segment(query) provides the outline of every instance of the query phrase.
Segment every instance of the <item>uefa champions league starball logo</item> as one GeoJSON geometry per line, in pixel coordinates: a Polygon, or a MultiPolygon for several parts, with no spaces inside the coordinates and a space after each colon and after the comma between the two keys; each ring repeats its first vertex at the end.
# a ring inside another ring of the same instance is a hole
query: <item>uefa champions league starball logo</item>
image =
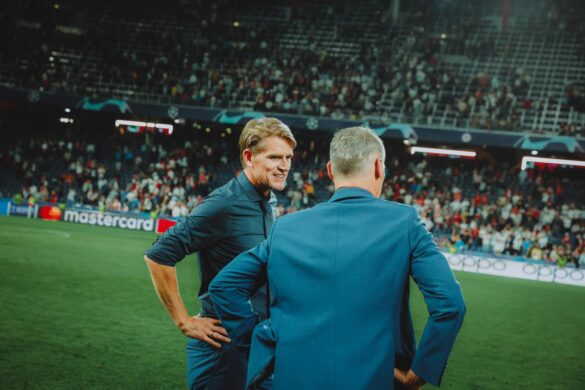
{"type": "Polygon", "coordinates": [[[313,130],[317,129],[319,125],[319,121],[315,118],[312,117],[307,119],[306,124],[308,129],[313,130]]]}
{"type": "Polygon", "coordinates": [[[179,113],[179,109],[175,106],[169,106],[167,112],[168,115],[171,119],[175,119],[178,115],[179,113]]]}
{"type": "Polygon", "coordinates": [[[34,103],[38,102],[40,98],[40,95],[38,91],[34,90],[28,93],[28,98],[29,102],[34,103]]]}

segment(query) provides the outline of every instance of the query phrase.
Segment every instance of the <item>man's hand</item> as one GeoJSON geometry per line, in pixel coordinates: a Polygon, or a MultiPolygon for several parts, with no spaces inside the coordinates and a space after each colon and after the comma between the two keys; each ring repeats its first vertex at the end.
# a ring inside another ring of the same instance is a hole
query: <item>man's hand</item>
{"type": "Polygon", "coordinates": [[[221,325],[220,320],[211,318],[204,318],[199,316],[188,317],[185,321],[178,324],[179,328],[185,336],[198,339],[202,341],[206,342],[216,348],[222,348],[220,343],[228,343],[232,340],[230,340],[226,331],[221,325]]]}
{"type": "Polygon", "coordinates": [[[220,343],[230,343],[228,335],[218,319],[207,318],[203,318],[199,316],[190,317],[179,294],[179,291],[175,268],[170,266],[162,265],[155,262],[146,256],[144,258],[149,269],[156,291],[165,308],[169,313],[174,322],[184,335],[204,341],[216,348],[222,348],[220,343]]]}
{"type": "Polygon", "coordinates": [[[408,370],[408,372],[395,368],[394,371],[394,376],[395,380],[401,383],[407,389],[416,390],[420,390],[425,383],[425,381],[417,376],[412,370],[408,370]]]}

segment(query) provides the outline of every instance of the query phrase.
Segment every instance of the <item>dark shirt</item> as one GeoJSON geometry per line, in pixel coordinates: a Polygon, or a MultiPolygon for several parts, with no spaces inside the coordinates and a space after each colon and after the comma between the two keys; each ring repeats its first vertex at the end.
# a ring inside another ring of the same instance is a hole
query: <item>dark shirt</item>
{"type": "MultiPolygon", "coordinates": [[[[217,273],[239,254],[252,248],[266,239],[275,217],[274,210],[277,198],[271,193],[269,198],[263,197],[250,182],[243,171],[240,175],[214,191],[207,197],[187,216],[181,219],[154,242],[151,248],[144,253],[151,259],[161,265],[173,266],[187,255],[199,251],[198,261],[201,283],[198,296],[201,303],[203,316],[217,317],[208,293],[208,286],[217,273]]],[[[251,299],[254,310],[263,318],[267,318],[267,305],[266,286],[260,286],[251,299]]]]}

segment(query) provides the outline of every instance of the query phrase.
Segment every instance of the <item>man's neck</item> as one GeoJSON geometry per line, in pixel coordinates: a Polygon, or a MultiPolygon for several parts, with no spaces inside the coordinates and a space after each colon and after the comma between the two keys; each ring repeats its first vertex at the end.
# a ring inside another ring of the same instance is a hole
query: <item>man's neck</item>
{"type": "Polygon", "coordinates": [[[265,198],[269,197],[270,189],[265,189],[259,188],[259,187],[251,172],[248,168],[244,168],[243,172],[246,176],[248,180],[256,190],[259,193],[265,198]]]}
{"type": "Polygon", "coordinates": [[[363,189],[369,192],[374,196],[376,196],[375,184],[368,181],[363,180],[347,179],[334,180],[334,187],[336,191],[342,188],[346,188],[350,187],[363,189]]]}

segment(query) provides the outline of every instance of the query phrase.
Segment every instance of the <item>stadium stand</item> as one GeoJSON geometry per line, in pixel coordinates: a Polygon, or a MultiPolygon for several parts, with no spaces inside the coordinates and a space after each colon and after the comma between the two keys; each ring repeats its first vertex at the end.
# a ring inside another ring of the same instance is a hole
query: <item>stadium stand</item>
{"type": "MultiPolygon", "coordinates": [[[[519,130],[531,133],[583,136],[585,128],[585,33],[582,21],[585,3],[576,0],[514,1],[505,27],[500,3],[480,1],[405,1],[399,20],[393,21],[388,4],[380,0],[297,2],[255,0],[245,3],[229,1],[103,1],[98,3],[77,1],[62,2],[8,1],[0,12],[0,31],[5,38],[0,51],[0,86],[134,101],[214,107],[361,120],[381,119],[382,123],[409,123],[442,127],[519,130]]],[[[235,138],[224,128],[196,124],[197,137],[152,135],[136,136],[121,133],[63,132],[30,124],[2,123],[25,138],[7,137],[1,148],[0,192],[17,200],[85,205],[105,210],[122,210],[180,216],[195,206],[202,197],[239,171],[235,138]]],[[[560,255],[576,264],[583,255],[583,178],[578,172],[540,169],[519,171],[514,161],[449,162],[412,159],[402,147],[393,146],[384,197],[416,206],[444,249],[507,253],[558,261],[560,255]]],[[[325,200],[333,190],[323,170],[327,154],[318,135],[302,134],[288,189],[279,196],[280,213],[293,212],[325,200]]]]}
{"type": "MultiPolygon", "coordinates": [[[[240,170],[235,132],[228,134],[226,128],[198,126],[191,131],[179,132],[169,138],[157,133],[134,134],[111,131],[81,132],[23,126],[19,123],[18,136],[0,148],[0,191],[17,202],[64,204],[77,207],[88,207],[104,211],[129,211],[177,217],[185,215],[211,190],[225,183],[240,170]]],[[[580,169],[537,167],[523,171],[510,159],[473,161],[411,156],[403,145],[388,145],[387,176],[383,191],[383,198],[415,206],[443,249],[454,252],[473,251],[521,256],[577,265],[583,255],[585,226],[582,191],[585,181],[580,169]]],[[[333,190],[325,171],[327,158],[326,135],[302,133],[297,136],[299,143],[287,189],[278,195],[280,214],[294,212],[328,199],[333,190]]]]}
{"type": "Polygon", "coordinates": [[[301,114],[341,118],[381,118],[386,122],[402,122],[461,128],[512,129],[582,136],[585,126],[585,115],[577,109],[582,106],[585,77],[585,48],[582,38],[584,32],[578,16],[585,12],[585,4],[576,0],[536,2],[514,1],[506,30],[501,28],[501,5],[495,2],[469,1],[439,2],[421,1],[407,2],[399,20],[392,21],[389,7],[380,1],[356,2],[344,1],[300,2],[294,9],[289,2],[255,1],[250,3],[187,1],[152,2],[138,8],[136,2],[44,2],[44,10],[35,2],[9,2],[2,14],[2,36],[11,37],[1,51],[0,85],[76,93],[87,96],[301,114]]]}

